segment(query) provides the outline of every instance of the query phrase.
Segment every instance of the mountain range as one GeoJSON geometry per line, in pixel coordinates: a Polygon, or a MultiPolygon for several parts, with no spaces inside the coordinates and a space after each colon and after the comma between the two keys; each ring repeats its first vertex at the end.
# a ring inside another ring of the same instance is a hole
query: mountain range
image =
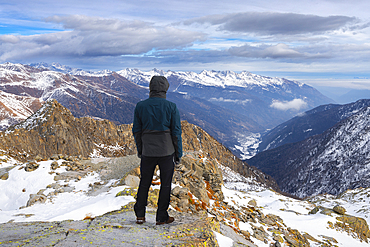
{"type": "MultiPolygon", "coordinates": [[[[320,134],[314,135],[302,141],[283,145],[276,148],[267,150],[258,154],[247,161],[251,165],[255,166],[275,178],[278,183],[281,190],[295,195],[299,197],[304,197],[326,193],[337,195],[349,189],[362,188],[370,187],[370,130],[369,126],[370,118],[370,111],[369,100],[361,100],[356,103],[339,107],[334,112],[335,106],[332,106],[327,109],[329,116],[350,116],[340,121],[332,127],[320,134]]],[[[325,111],[317,111],[317,115],[325,111]]]]}
{"type": "MultiPolygon", "coordinates": [[[[247,135],[251,133],[260,133],[289,119],[304,109],[308,109],[332,101],[310,86],[294,81],[284,79],[265,77],[246,72],[237,73],[229,71],[220,72],[212,71],[204,71],[200,73],[188,72],[178,72],[155,70],[148,72],[144,72],[134,69],[127,69],[116,72],[108,71],[92,72],[74,69],[58,64],[38,64],[28,65],[5,63],[0,66],[0,91],[16,96],[29,97],[29,100],[43,102],[49,99],[55,99],[70,110],[75,117],[89,116],[98,119],[107,119],[119,124],[126,124],[132,122],[133,111],[136,103],[148,97],[148,84],[152,75],[163,75],[167,77],[171,85],[167,98],[177,104],[182,118],[205,129],[209,133],[228,147],[237,155],[244,154],[235,147],[241,145],[240,136],[247,135]]],[[[27,115],[15,117],[8,108],[23,108],[19,101],[13,101],[13,107],[7,107],[6,113],[1,113],[2,129],[23,120],[27,115]]]]}
{"type": "Polygon", "coordinates": [[[278,124],[287,120],[303,110],[308,109],[324,104],[332,102],[332,100],[326,97],[313,88],[297,81],[293,81],[282,78],[274,78],[258,75],[245,71],[238,73],[231,71],[203,71],[199,73],[191,72],[184,72],[164,71],[155,69],[149,72],[145,72],[135,69],[127,69],[116,72],[139,85],[148,87],[150,79],[153,75],[162,75],[169,79],[170,85],[169,91],[176,92],[191,96],[200,98],[239,114],[247,117],[258,125],[260,131],[274,127],[278,124]]]}
{"type": "MultiPolygon", "coordinates": [[[[166,97],[177,104],[182,119],[201,127],[231,150],[238,155],[242,154],[236,147],[241,144],[241,137],[263,132],[273,124],[288,120],[262,135],[262,140],[258,149],[259,153],[247,162],[273,177],[283,191],[301,197],[326,193],[339,194],[346,190],[368,185],[366,173],[359,171],[367,171],[366,145],[358,146],[362,139],[366,129],[366,121],[361,125],[352,124],[354,129],[344,135],[333,134],[338,125],[363,112],[370,104],[370,100],[361,100],[348,105],[322,104],[330,101],[314,89],[304,84],[284,79],[265,77],[246,72],[237,73],[229,71],[220,72],[214,71],[204,71],[200,73],[153,70],[147,73],[136,69],[127,69],[116,72],[109,71],[91,72],[70,68],[57,64],[49,65],[45,64],[25,65],[7,63],[0,65],[0,102],[3,106],[0,115],[3,129],[22,121],[38,109],[46,100],[55,99],[70,111],[74,117],[91,117],[97,120],[107,119],[116,124],[128,124],[132,122],[133,111],[136,103],[148,97],[148,82],[153,75],[163,75],[167,77],[171,86],[166,97]],[[306,108],[311,108],[316,105],[320,106],[295,116],[299,112],[306,108]],[[342,150],[344,153],[336,153],[329,150],[342,150]],[[361,132],[362,136],[351,136],[361,132]],[[342,141],[346,148],[338,145],[342,141]],[[328,152],[337,155],[323,155],[328,152]],[[339,138],[349,138],[344,141],[339,138]],[[340,171],[340,175],[333,171],[340,171]]],[[[88,156],[95,144],[89,143],[88,147],[80,147],[78,152],[88,156]]],[[[55,141],[57,148],[70,139],[58,137],[55,141]]],[[[46,152],[47,146],[38,153],[46,152]]],[[[45,143],[37,138],[36,143],[45,143]]],[[[18,127],[12,126],[8,131],[18,127]]],[[[16,142],[11,146],[18,147],[16,142]]],[[[367,117],[364,112],[362,118],[367,117]]],[[[79,142],[90,143],[85,140],[79,142]]],[[[89,138],[102,138],[97,136],[89,138]]]]}
{"type": "Polygon", "coordinates": [[[265,150],[271,149],[290,143],[298,142],[315,135],[322,133],[339,122],[358,112],[363,108],[370,105],[370,99],[363,99],[355,102],[343,105],[333,104],[323,105],[302,113],[295,117],[279,125],[263,134],[262,133],[261,141],[258,148],[258,152],[261,152],[265,150]]]}

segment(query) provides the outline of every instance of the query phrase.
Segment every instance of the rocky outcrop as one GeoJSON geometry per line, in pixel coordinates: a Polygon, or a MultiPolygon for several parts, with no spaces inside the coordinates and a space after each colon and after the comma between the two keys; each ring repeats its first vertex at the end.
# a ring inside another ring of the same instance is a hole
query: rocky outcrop
{"type": "Polygon", "coordinates": [[[223,165],[221,166],[227,167],[243,176],[247,178],[253,178],[260,184],[264,184],[268,187],[273,189],[279,192],[280,190],[277,184],[274,179],[270,176],[253,167],[242,161],[237,157],[227,148],[199,127],[186,122],[182,122],[182,129],[183,147],[185,151],[195,151],[200,152],[201,157],[212,160],[218,165],[223,165]]]}
{"type": "Polygon", "coordinates": [[[75,118],[69,111],[56,101],[54,100],[48,102],[27,120],[17,125],[10,127],[6,132],[0,132],[0,149],[6,150],[8,155],[19,160],[23,160],[34,159],[37,155],[45,159],[55,154],[61,154],[65,156],[80,156],[87,157],[93,153],[107,157],[112,156],[122,156],[135,153],[136,149],[131,133],[131,125],[117,125],[107,120],[100,121],[89,118],[75,118]]]}
{"type": "Polygon", "coordinates": [[[333,209],[327,208],[320,206],[315,207],[309,214],[315,214],[319,212],[326,215],[337,215],[335,223],[331,222],[328,222],[328,226],[333,229],[335,229],[339,231],[343,231],[354,237],[359,239],[368,243],[370,236],[370,232],[369,227],[365,219],[358,217],[353,216],[346,214],[346,209],[343,207],[338,205],[333,207],[333,209]]]}

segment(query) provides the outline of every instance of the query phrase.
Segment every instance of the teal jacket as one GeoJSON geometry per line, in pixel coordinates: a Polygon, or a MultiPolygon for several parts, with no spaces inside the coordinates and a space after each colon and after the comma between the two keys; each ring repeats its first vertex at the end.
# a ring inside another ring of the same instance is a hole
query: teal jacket
{"type": "Polygon", "coordinates": [[[175,154],[176,161],[179,161],[182,156],[181,122],[179,112],[175,103],[166,100],[166,95],[169,85],[166,78],[162,76],[154,76],[150,83],[150,93],[148,99],[137,103],[134,114],[134,118],[132,131],[134,136],[137,148],[138,156],[159,157],[175,154]]]}

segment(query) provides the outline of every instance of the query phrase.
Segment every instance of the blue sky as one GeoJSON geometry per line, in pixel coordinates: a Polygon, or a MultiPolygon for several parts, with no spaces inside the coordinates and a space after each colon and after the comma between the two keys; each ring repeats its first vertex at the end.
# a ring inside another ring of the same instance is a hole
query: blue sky
{"type": "Polygon", "coordinates": [[[73,67],[92,70],[135,68],[143,70],[157,69],[183,71],[219,70],[248,71],[263,75],[295,79],[317,87],[370,88],[370,1],[324,0],[317,1],[269,0],[264,1],[244,0],[216,1],[179,1],[175,0],[133,1],[97,0],[81,1],[76,0],[52,1],[27,1],[23,0],[7,1],[0,0],[0,63],[9,62],[17,63],[56,62],[73,67]]]}

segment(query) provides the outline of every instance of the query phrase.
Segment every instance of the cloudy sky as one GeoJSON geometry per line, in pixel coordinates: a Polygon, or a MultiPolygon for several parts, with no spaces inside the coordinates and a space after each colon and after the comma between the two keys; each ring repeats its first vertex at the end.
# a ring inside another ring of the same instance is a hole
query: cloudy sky
{"type": "Polygon", "coordinates": [[[195,0],[180,1],[176,0],[127,1],[109,0],[102,1],[92,0],[35,1],[23,0],[0,0],[0,63],[9,62],[24,63],[47,62],[57,62],[68,66],[92,70],[110,69],[115,71],[127,68],[136,68],[147,70],[154,68],[166,70],[185,71],[219,70],[248,71],[262,75],[295,79],[316,86],[323,86],[361,88],[370,88],[370,0],[300,0],[231,0],[227,1],[195,0]]]}

